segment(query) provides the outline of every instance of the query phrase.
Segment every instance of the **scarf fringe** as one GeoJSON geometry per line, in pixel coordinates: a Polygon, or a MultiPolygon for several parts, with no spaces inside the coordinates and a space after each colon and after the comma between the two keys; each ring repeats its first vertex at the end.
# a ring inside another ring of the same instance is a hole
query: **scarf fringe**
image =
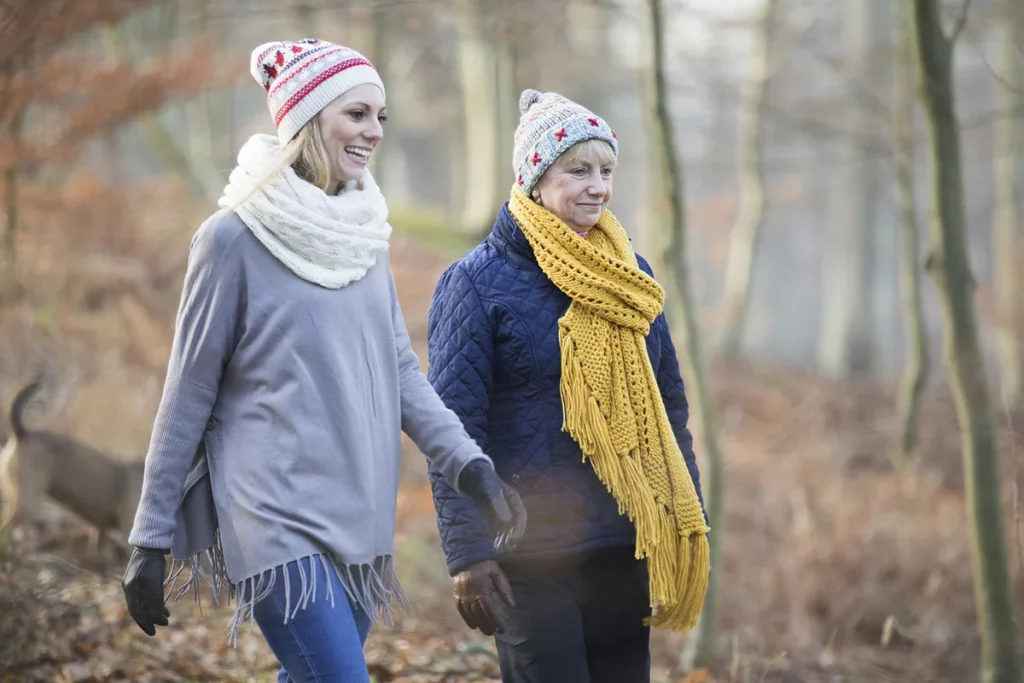
{"type": "MultiPolygon", "coordinates": [[[[647,558],[652,606],[656,609],[648,623],[656,627],[686,631],[694,627],[700,615],[706,593],[710,567],[707,533],[695,532],[685,536],[678,531],[674,517],[664,505],[658,503],[638,461],[638,449],[617,457],[589,457],[592,467],[618,503],[619,513],[626,515],[636,528],[636,558],[647,558]]],[[[586,461],[587,453],[615,455],[605,419],[595,398],[586,385],[581,365],[575,354],[575,347],[564,326],[560,326],[559,337],[562,360],[561,396],[563,404],[563,427],[580,445],[586,461]]]]}
{"type": "MultiPolygon", "coordinates": [[[[592,467],[618,503],[618,510],[637,526],[637,557],[646,557],[663,534],[663,527],[666,521],[664,511],[657,503],[639,464],[632,452],[619,459],[618,464],[609,458],[589,458],[592,467]]],[[[563,408],[563,431],[567,431],[581,446],[584,462],[588,459],[587,453],[616,453],[598,402],[587,386],[581,364],[575,356],[575,346],[565,326],[560,325],[559,334],[562,375],[560,389],[563,408]]]]}
{"type": "Polygon", "coordinates": [[[514,184],[508,208],[531,245],[543,272],[573,301],[559,323],[561,362],[560,390],[563,412],[562,428],[578,442],[584,456],[636,529],[635,557],[647,559],[653,625],[684,631],[692,628],[699,617],[706,594],[710,567],[706,525],[694,484],[686,470],[648,358],[644,339],[663,306],[664,290],[639,267],[623,228],[607,209],[583,241],[552,213],[533,202],[514,184]]]}
{"type": "Polygon", "coordinates": [[[710,556],[709,543],[705,533],[693,533],[688,538],[682,537],[678,545],[679,549],[678,566],[686,568],[678,573],[678,582],[676,588],[681,598],[673,603],[658,604],[655,612],[648,622],[656,628],[669,628],[686,631],[695,627],[700,616],[707,590],[710,568],[710,556]]]}
{"type": "Polygon", "coordinates": [[[201,583],[210,586],[214,605],[229,604],[233,599],[237,606],[227,625],[229,646],[237,647],[238,630],[247,619],[254,628],[253,607],[271,593],[279,579],[285,583],[285,625],[321,595],[334,607],[335,597],[330,572],[334,572],[344,589],[348,600],[375,620],[391,627],[396,610],[411,610],[411,603],[395,572],[391,555],[381,555],[371,564],[338,564],[328,554],[318,553],[295,559],[300,579],[300,589],[297,595],[292,593],[291,586],[289,563],[283,563],[254,576],[232,583],[228,577],[219,538],[215,545],[187,558],[174,561],[164,585],[167,589],[165,600],[176,601],[190,593],[202,616],[201,583]],[[178,585],[186,568],[190,574],[188,580],[178,585]],[[309,563],[309,572],[303,565],[309,563]],[[324,586],[319,592],[318,583],[324,586]]]}

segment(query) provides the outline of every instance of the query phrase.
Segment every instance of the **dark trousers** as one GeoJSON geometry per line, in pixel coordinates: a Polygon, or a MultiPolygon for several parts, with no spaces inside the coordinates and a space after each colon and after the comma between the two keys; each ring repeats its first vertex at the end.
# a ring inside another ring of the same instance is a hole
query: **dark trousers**
{"type": "Polygon", "coordinates": [[[503,562],[502,567],[510,582],[516,602],[516,607],[504,606],[506,632],[495,635],[502,683],[650,683],[649,627],[642,622],[650,613],[646,560],[635,560],[632,547],[610,549],[555,561],[533,562],[503,562]]]}

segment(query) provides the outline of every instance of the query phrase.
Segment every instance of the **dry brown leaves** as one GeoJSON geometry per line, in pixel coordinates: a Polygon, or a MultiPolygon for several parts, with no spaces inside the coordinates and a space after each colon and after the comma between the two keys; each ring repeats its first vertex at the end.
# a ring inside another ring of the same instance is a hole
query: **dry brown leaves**
{"type": "MultiPolygon", "coordinates": [[[[967,531],[961,495],[933,465],[922,465],[911,477],[838,457],[841,432],[781,438],[780,424],[790,420],[808,432],[849,398],[791,376],[782,387],[720,372],[716,375],[721,407],[741,410],[744,416],[724,433],[728,463],[728,493],[723,553],[722,658],[710,671],[681,671],[682,636],[660,632],[652,635],[653,681],[699,683],[805,683],[926,681],[940,683],[974,679],[979,653],[974,617],[967,531]],[[818,397],[815,408],[794,399],[806,390],[818,397]],[[760,449],[758,443],[776,444],[772,450],[760,449]]],[[[38,542],[33,551],[6,557],[0,593],[0,615],[35,615],[35,619],[5,617],[0,635],[9,680],[271,681],[276,665],[256,631],[245,628],[236,651],[223,643],[227,611],[199,615],[185,603],[173,604],[174,627],[149,640],[124,615],[115,562],[101,576],[69,564],[82,556],[80,533],[70,542],[38,542]]],[[[494,644],[462,626],[450,605],[451,586],[439,551],[428,489],[411,485],[400,496],[399,570],[417,608],[390,627],[375,627],[365,648],[374,681],[497,681],[494,644]]],[[[865,429],[887,410],[878,395],[856,411],[862,424],[847,424],[849,430],[865,429]]],[[[929,408],[932,419],[947,414],[941,399],[929,408]]],[[[948,427],[933,426],[934,430],[953,437],[948,427]]]]}
{"type": "Polygon", "coordinates": [[[78,38],[97,28],[117,25],[121,20],[153,3],[148,0],[20,0],[5,3],[0,16],[0,36],[7,48],[0,60],[0,169],[16,165],[69,164],[77,157],[83,145],[99,134],[143,114],[159,111],[165,104],[237,78],[237,71],[228,70],[229,60],[218,59],[207,41],[180,42],[165,58],[137,59],[125,48],[119,60],[109,48],[99,49],[78,38]]]}
{"type": "MultiPolygon", "coordinates": [[[[98,558],[87,559],[82,531],[72,524],[58,523],[33,527],[3,553],[0,592],[0,683],[58,681],[82,683],[136,681],[274,681],[278,665],[257,630],[248,623],[241,629],[237,648],[228,647],[225,635],[231,607],[206,607],[202,613],[186,599],[170,605],[172,625],[151,638],[143,634],[128,617],[117,578],[124,558],[104,557],[101,568],[72,564],[72,558],[94,566],[98,558]]],[[[493,646],[467,632],[453,633],[443,622],[415,612],[399,616],[394,627],[376,626],[366,646],[367,663],[375,681],[470,682],[495,680],[497,667],[493,646]]]]}

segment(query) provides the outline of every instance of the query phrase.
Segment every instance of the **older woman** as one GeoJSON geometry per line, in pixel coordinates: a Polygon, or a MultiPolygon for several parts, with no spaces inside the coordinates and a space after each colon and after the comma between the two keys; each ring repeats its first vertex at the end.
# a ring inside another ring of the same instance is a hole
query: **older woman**
{"type": "Polygon", "coordinates": [[[664,293],[644,260],[633,253],[627,234],[608,210],[618,150],[616,135],[600,117],[556,93],[523,92],[513,160],[518,179],[488,238],[444,273],[436,287],[429,323],[429,377],[436,390],[494,462],[497,473],[520,493],[528,512],[527,530],[516,550],[499,555],[483,522],[436,470],[431,478],[444,551],[454,580],[456,604],[466,624],[496,638],[505,683],[632,683],[649,680],[649,624],[683,630],[693,627],[702,606],[708,571],[707,529],[688,420],[688,407],[668,326],[662,312],[664,293]]]}

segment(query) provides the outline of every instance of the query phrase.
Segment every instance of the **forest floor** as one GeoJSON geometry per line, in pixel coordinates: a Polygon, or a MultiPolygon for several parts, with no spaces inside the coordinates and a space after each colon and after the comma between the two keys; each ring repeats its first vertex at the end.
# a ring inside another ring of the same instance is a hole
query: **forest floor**
{"type": "MultiPolygon", "coordinates": [[[[721,656],[711,670],[683,671],[680,661],[687,642],[680,634],[653,633],[653,682],[696,683],[961,683],[978,680],[979,656],[959,439],[952,403],[939,385],[932,389],[922,413],[920,455],[910,463],[898,458],[895,401],[892,388],[828,382],[791,372],[715,367],[711,376],[720,417],[726,466],[725,518],[721,533],[721,656]]],[[[0,551],[0,681],[275,681],[277,664],[255,629],[242,628],[236,649],[227,645],[226,626],[232,608],[198,610],[186,599],[171,605],[172,625],[149,639],[126,614],[119,584],[124,558],[109,547],[99,558],[86,551],[86,530],[66,515],[55,514],[50,522],[20,526],[0,551]]],[[[160,389],[182,265],[161,270],[143,263],[142,273],[163,279],[148,289],[139,289],[131,268],[82,293],[79,279],[51,296],[64,298],[73,285],[78,303],[42,314],[39,300],[10,304],[0,312],[4,393],[8,401],[27,359],[75,369],[74,394],[47,425],[116,451],[143,453],[160,389]]],[[[498,681],[494,643],[463,625],[453,606],[420,453],[406,443],[396,545],[396,568],[415,606],[392,626],[374,626],[365,650],[373,681],[430,682],[498,681]]],[[[423,355],[426,313],[434,283],[448,259],[400,238],[393,249],[393,267],[411,333],[423,355]]],[[[1024,550],[1012,486],[1021,483],[1019,444],[1005,415],[1000,417],[1008,540],[1018,615],[1024,615],[1024,550]]]]}

